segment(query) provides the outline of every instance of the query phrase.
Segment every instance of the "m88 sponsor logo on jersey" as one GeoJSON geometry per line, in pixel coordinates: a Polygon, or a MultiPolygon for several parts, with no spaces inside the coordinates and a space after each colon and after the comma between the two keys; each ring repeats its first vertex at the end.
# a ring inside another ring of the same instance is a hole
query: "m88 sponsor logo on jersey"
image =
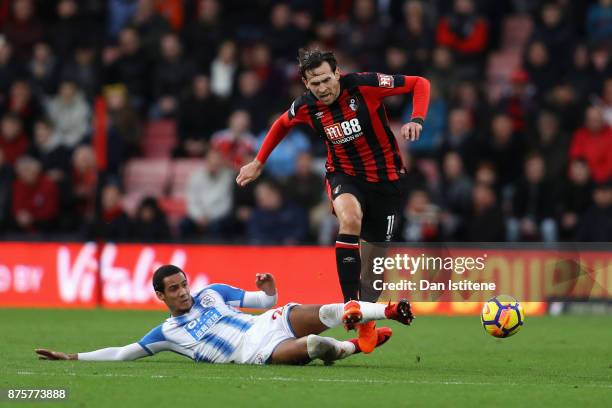
{"type": "Polygon", "coordinates": [[[353,118],[339,123],[335,123],[324,127],[325,134],[332,143],[337,144],[345,143],[353,140],[359,137],[363,134],[361,125],[357,118],[353,118]]]}

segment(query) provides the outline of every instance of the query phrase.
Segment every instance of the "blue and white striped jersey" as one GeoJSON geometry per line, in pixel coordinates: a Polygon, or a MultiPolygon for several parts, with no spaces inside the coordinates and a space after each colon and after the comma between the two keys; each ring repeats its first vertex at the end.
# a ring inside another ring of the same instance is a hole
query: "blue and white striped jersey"
{"type": "Polygon", "coordinates": [[[187,314],[169,318],[163,323],[152,330],[137,343],[150,355],[163,351],[173,351],[188,357],[198,362],[225,363],[234,361],[235,356],[239,354],[245,338],[245,334],[253,325],[256,317],[239,311],[236,307],[257,307],[245,303],[245,294],[254,293],[223,284],[213,284],[205,288],[193,296],[193,307],[187,314]]]}

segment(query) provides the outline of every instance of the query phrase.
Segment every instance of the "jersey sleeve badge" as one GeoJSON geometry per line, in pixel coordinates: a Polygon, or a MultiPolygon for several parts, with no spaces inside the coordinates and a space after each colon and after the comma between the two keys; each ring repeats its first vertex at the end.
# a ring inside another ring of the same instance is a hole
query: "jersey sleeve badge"
{"type": "Polygon", "coordinates": [[[292,119],[294,118],[296,114],[295,113],[295,100],[291,105],[289,111],[289,118],[292,119]]]}
{"type": "Polygon", "coordinates": [[[378,81],[378,85],[379,87],[388,88],[394,88],[394,79],[392,75],[383,74],[377,73],[378,81]]]}

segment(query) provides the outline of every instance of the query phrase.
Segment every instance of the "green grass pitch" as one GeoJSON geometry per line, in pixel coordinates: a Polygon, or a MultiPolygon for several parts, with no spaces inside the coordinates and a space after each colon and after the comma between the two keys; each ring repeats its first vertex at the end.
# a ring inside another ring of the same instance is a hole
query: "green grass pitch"
{"type": "MultiPolygon", "coordinates": [[[[134,342],[165,318],[165,314],[156,312],[36,310],[0,309],[0,388],[68,388],[70,398],[60,404],[48,402],[20,403],[13,406],[125,407],[197,406],[310,407],[476,407],[480,406],[513,407],[612,406],[612,316],[527,317],[526,326],[516,336],[506,339],[496,339],[485,334],[477,317],[418,317],[411,328],[391,323],[395,335],[386,345],[369,355],[358,355],[329,366],[317,363],[302,367],[217,365],[197,364],[170,352],[133,362],[106,363],[38,361],[32,350],[38,346],[70,352],[84,351],[134,342]]],[[[344,330],[337,329],[327,333],[338,338],[350,337],[344,330]]]]}

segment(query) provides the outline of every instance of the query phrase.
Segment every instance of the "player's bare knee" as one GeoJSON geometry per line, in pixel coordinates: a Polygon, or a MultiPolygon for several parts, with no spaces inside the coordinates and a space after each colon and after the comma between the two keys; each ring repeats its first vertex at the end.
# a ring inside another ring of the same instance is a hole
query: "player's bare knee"
{"type": "Polygon", "coordinates": [[[346,233],[355,235],[359,235],[361,230],[362,216],[361,212],[352,211],[348,212],[347,210],[339,219],[340,225],[340,230],[342,233],[346,233]]]}

